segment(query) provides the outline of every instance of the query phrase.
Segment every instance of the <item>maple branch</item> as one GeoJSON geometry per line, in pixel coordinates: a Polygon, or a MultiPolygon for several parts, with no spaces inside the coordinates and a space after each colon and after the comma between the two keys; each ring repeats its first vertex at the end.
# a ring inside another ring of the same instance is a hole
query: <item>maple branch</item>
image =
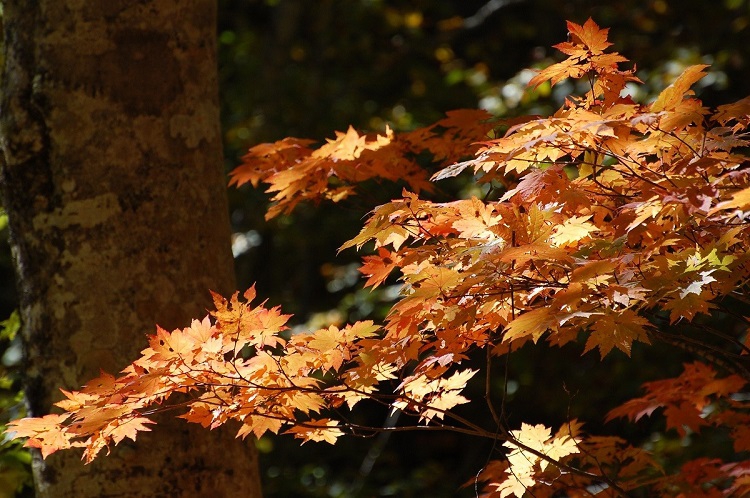
{"type": "Polygon", "coordinates": [[[696,339],[690,338],[683,335],[672,334],[658,329],[656,333],[661,339],[688,352],[698,355],[703,359],[708,360],[717,365],[750,381],[750,371],[746,367],[730,357],[731,353],[696,339]]]}
{"type": "Polygon", "coordinates": [[[496,296],[511,296],[511,306],[514,311],[520,309],[515,306],[515,294],[519,291],[528,291],[537,288],[545,287],[551,289],[563,289],[567,288],[567,284],[553,283],[543,280],[535,280],[529,277],[518,276],[511,278],[511,276],[500,272],[496,272],[506,278],[509,282],[507,288],[496,288],[491,290],[477,291],[469,291],[458,294],[446,295],[444,299],[457,301],[466,298],[478,298],[496,296]],[[513,282],[514,279],[523,281],[527,284],[524,286],[517,286],[513,282]]]}
{"type": "MultiPolygon", "coordinates": [[[[693,325],[702,329],[711,334],[728,342],[741,350],[741,354],[739,355],[726,352],[724,354],[730,355],[737,360],[743,357],[741,355],[747,355],[750,354],[750,347],[749,347],[740,341],[712,327],[705,323],[694,323],[693,325]]],[[[727,307],[717,302],[723,311],[728,312],[727,307]]],[[[737,314],[731,312],[732,316],[737,317],[737,314]]],[[[748,321],[744,316],[742,321],[748,321]]]]}
{"type": "MultiPolygon", "coordinates": [[[[595,142],[595,152],[604,156],[609,156],[613,158],[617,161],[617,164],[621,163],[626,159],[616,153],[609,148],[600,143],[595,142]]],[[[601,183],[597,177],[595,168],[598,164],[591,164],[593,172],[592,173],[592,179],[596,185],[605,190],[611,192],[613,196],[627,198],[630,197],[612,187],[607,186],[601,183]]],[[[607,195],[603,192],[596,192],[596,195],[607,195]]],[[[583,153],[586,149],[582,149],[583,153]]]]}
{"type": "Polygon", "coordinates": [[[560,469],[594,481],[604,482],[614,490],[619,496],[627,497],[628,495],[617,483],[605,474],[599,475],[588,472],[550,457],[542,452],[523,443],[506,431],[503,431],[499,434],[486,431],[476,426],[470,429],[440,424],[436,425],[422,425],[388,427],[373,427],[347,422],[345,426],[355,430],[350,434],[361,437],[371,437],[374,433],[385,432],[441,431],[447,431],[497,440],[510,441],[514,445],[526,452],[534,455],[560,469]],[[368,435],[355,432],[356,431],[367,431],[373,433],[368,435]]]}
{"type": "MultiPolygon", "coordinates": [[[[68,413],[14,424],[45,456],[60,449],[85,445],[89,461],[103,448],[147,428],[144,416],[187,407],[184,419],[214,428],[232,421],[241,423],[239,435],[287,432],[304,441],[334,441],[343,434],[378,438],[367,457],[377,458],[378,447],[392,431],[449,431],[493,440],[488,462],[500,440],[508,448],[509,475],[499,494],[533,494],[533,485],[578,486],[581,493],[625,496],[652,461],[636,448],[601,438],[576,439],[568,403],[568,431],[562,427],[554,437],[543,424],[510,432],[507,417],[510,354],[520,344],[546,336],[548,343],[561,345],[586,335],[585,351],[598,347],[603,358],[616,347],[629,355],[633,341],[648,342],[651,336],[703,358],[693,369],[725,390],[680,392],[683,384],[700,384],[685,377],[654,394],[652,382],[647,397],[630,400],[607,416],[638,418],[664,405],[668,428],[705,425],[728,428],[737,448],[749,445],[743,426],[750,417],[745,403],[731,396],[742,384],[736,374],[715,380],[717,366],[749,379],[750,345],[704,321],[723,316],[710,312],[715,305],[737,324],[750,323],[736,303],[748,304],[747,225],[750,191],[747,185],[747,99],[716,112],[717,129],[706,130],[708,119],[698,122],[689,88],[699,77],[704,66],[692,66],[651,105],[638,105],[618,93],[628,81],[639,81],[632,71],[619,71],[620,54],[605,54],[608,33],[591,20],[581,26],[569,21],[570,40],[556,46],[570,57],[532,77],[531,86],[570,78],[588,81],[590,90],[584,96],[570,96],[554,117],[508,122],[504,137],[488,136],[487,113],[464,111],[398,141],[389,128],[384,135],[361,135],[352,128],[314,151],[297,138],[253,147],[232,182],[269,183],[276,204],[268,211],[271,216],[292,210],[299,201],[324,198],[338,200],[351,194],[355,185],[380,186],[380,180],[398,181],[399,168],[412,191],[431,190],[416,157],[424,151],[437,163],[450,156],[475,158],[448,166],[432,177],[437,180],[454,176],[471,166],[482,181],[504,181],[510,195],[493,202],[489,198],[435,202],[404,190],[401,198],[376,208],[360,234],[342,247],[358,246],[374,240],[379,256],[367,256],[362,269],[372,287],[381,284],[396,269],[410,286],[381,327],[360,321],[341,330],[333,326],[290,338],[280,335],[288,318],[278,308],[252,307],[254,288],[244,294],[246,302],[214,295],[215,317],[169,333],[159,328],[141,357],[116,378],[106,375],[57,404],[68,413]],[[455,407],[469,401],[461,394],[477,370],[457,368],[463,360],[480,361],[484,347],[484,396],[490,416],[476,422],[455,407]],[[668,399],[720,399],[729,407],[704,419],[668,399]],[[355,414],[373,406],[391,411],[382,428],[357,424],[355,414]],[[505,356],[502,399],[495,408],[492,381],[500,372],[492,351],[505,356]],[[397,427],[395,417],[411,417],[397,427]],[[469,138],[482,149],[469,149],[469,138]]],[[[480,24],[499,8],[522,0],[492,0],[464,22],[480,24]]],[[[715,479],[746,494],[748,487],[724,465],[715,479]]],[[[676,476],[660,476],[652,484],[662,491],[676,476]]],[[[497,469],[486,473],[498,480],[497,469]]]]}
{"type": "Polygon", "coordinates": [[[482,430],[478,432],[470,428],[465,428],[437,423],[436,425],[419,425],[397,426],[384,426],[380,427],[366,426],[350,422],[345,422],[344,426],[352,429],[351,434],[358,437],[371,437],[379,433],[388,432],[392,433],[395,432],[442,431],[453,432],[471,436],[486,438],[491,439],[496,439],[495,435],[482,430]],[[368,432],[371,434],[364,434],[368,432]]]}
{"type": "MultiPolygon", "coordinates": [[[[610,482],[611,483],[616,483],[615,479],[609,476],[605,470],[601,461],[591,452],[586,448],[586,445],[582,445],[576,438],[572,438],[579,452],[588,457],[592,459],[596,466],[599,470],[600,474],[603,478],[604,482],[611,486],[610,482]]],[[[620,489],[621,495],[625,497],[629,496],[624,490],[620,489]]],[[[570,418],[568,424],[570,436],[572,437],[572,431],[570,425],[570,418]]],[[[594,496],[591,492],[590,495],[594,496]]]]}
{"type": "Polygon", "coordinates": [[[504,376],[503,395],[501,399],[501,414],[503,418],[506,418],[506,412],[505,407],[508,391],[509,366],[510,362],[510,353],[512,352],[513,344],[509,344],[508,347],[509,348],[508,353],[505,358],[504,367],[504,376]]]}
{"type": "Polygon", "coordinates": [[[498,428],[499,426],[500,428],[501,422],[495,410],[494,405],[492,401],[491,384],[491,369],[492,361],[491,348],[485,346],[486,354],[486,358],[485,367],[486,371],[485,382],[485,398],[491,414],[492,418],[498,428]]]}
{"type": "Polygon", "coordinates": [[[595,482],[599,481],[605,483],[609,486],[621,497],[628,498],[629,496],[625,490],[612,479],[605,474],[601,475],[594,474],[549,457],[542,452],[523,443],[509,433],[506,437],[511,443],[524,451],[532,454],[562,470],[587,478],[595,482]]]}
{"type": "MultiPolygon", "coordinates": [[[[392,432],[384,431],[379,434],[379,437],[368,451],[360,466],[358,475],[353,483],[349,487],[349,494],[356,495],[362,488],[367,477],[371,473],[376,461],[380,456],[388,441],[392,432]]],[[[386,418],[382,428],[391,428],[395,427],[401,412],[400,410],[393,410],[386,418]]]]}
{"type": "Polygon", "coordinates": [[[446,250],[450,249],[445,242],[441,239],[435,236],[431,233],[429,229],[425,228],[418,216],[418,214],[414,211],[411,203],[407,203],[407,207],[409,211],[419,230],[417,233],[412,233],[415,238],[419,237],[422,232],[427,234],[429,238],[437,241],[438,245],[440,245],[442,249],[446,250]]]}
{"type": "MultiPolygon", "coordinates": [[[[631,175],[636,178],[658,189],[667,192],[669,191],[664,186],[649,179],[643,176],[638,173],[630,166],[624,161],[621,161],[619,164],[626,168],[631,175]]],[[[629,153],[626,152],[625,156],[622,157],[629,161],[637,167],[645,169],[650,172],[654,173],[646,167],[642,162],[636,159],[629,156],[629,153]]]]}
{"type": "MultiPolygon", "coordinates": [[[[654,129],[658,131],[674,138],[687,147],[693,155],[700,158],[703,155],[698,151],[696,150],[688,143],[682,138],[676,134],[674,130],[670,131],[666,131],[661,129],[657,124],[654,129]]],[[[675,187],[677,186],[673,184],[675,187]]]]}
{"type": "MultiPolygon", "coordinates": [[[[735,289],[730,294],[732,298],[736,299],[742,303],[750,306],[750,298],[745,291],[742,291],[735,289]]],[[[740,318],[744,321],[750,323],[749,319],[743,316],[737,314],[732,310],[728,308],[727,312],[732,315],[736,317],[740,318]]]]}

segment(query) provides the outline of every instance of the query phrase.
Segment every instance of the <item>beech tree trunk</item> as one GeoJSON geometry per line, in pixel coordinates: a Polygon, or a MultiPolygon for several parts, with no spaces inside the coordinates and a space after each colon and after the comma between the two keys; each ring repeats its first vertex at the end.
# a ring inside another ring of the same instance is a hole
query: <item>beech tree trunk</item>
{"type": "MultiPolygon", "coordinates": [[[[18,275],[26,352],[26,390],[31,416],[45,415],[61,396],[57,388],[77,388],[104,369],[114,374],[136,357],[157,323],[168,329],[189,325],[190,318],[201,318],[211,306],[209,289],[226,294],[235,290],[218,112],[214,0],[2,0],[5,48],[0,119],[3,205],[9,214],[12,244],[18,275]]],[[[136,443],[120,445],[88,467],[80,463],[80,453],[65,451],[33,463],[38,497],[260,497],[256,455],[252,442],[236,440],[232,431],[210,431],[175,419],[172,412],[136,443]]]]}

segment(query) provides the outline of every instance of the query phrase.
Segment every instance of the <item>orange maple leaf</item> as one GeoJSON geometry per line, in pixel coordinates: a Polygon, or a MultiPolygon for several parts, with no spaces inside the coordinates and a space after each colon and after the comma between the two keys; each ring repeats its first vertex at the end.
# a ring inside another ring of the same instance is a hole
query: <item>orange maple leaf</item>
{"type": "Polygon", "coordinates": [[[597,315],[591,326],[592,332],[587,341],[584,352],[587,352],[598,346],[602,359],[615,347],[630,356],[632,343],[637,340],[649,344],[651,344],[646,330],[652,326],[648,320],[639,316],[629,308],[615,312],[608,312],[603,315],[597,315]]]}
{"type": "Polygon", "coordinates": [[[384,247],[378,247],[378,256],[364,256],[363,263],[359,269],[362,274],[369,278],[364,285],[375,288],[382,284],[395,268],[399,268],[400,258],[396,252],[390,251],[384,247]]]}
{"type": "Polygon", "coordinates": [[[581,45],[587,49],[591,54],[600,54],[613,44],[607,42],[608,36],[609,28],[601,28],[594,22],[592,18],[588,18],[582,26],[567,20],[567,27],[572,39],[572,43],[561,43],[555,47],[571,45],[581,45]]]}

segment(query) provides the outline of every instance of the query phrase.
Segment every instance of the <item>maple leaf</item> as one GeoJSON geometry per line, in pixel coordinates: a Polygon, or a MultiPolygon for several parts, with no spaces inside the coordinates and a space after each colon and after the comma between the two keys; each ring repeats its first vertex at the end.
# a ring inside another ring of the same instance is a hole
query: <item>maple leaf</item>
{"type": "Polygon", "coordinates": [[[715,207],[710,210],[708,214],[710,215],[723,210],[738,209],[744,211],[750,210],[750,187],[747,187],[733,194],[731,199],[718,203],[715,207]]]}
{"type": "Polygon", "coordinates": [[[564,195],[569,186],[569,182],[563,168],[559,166],[553,166],[543,169],[533,170],[522,178],[515,188],[508,190],[499,200],[504,201],[512,199],[517,195],[520,199],[527,203],[531,203],[535,202],[541,198],[547,198],[552,190],[559,195],[564,195]]]}
{"type": "Polygon", "coordinates": [[[445,412],[459,404],[468,403],[468,399],[459,394],[466,386],[467,382],[479,371],[468,369],[463,371],[457,372],[447,378],[440,378],[437,382],[431,386],[433,392],[439,393],[435,396],[433,396],[426,404],[432,409],[422,412],[421,417],[428,421],[435,417],[442,419],[445,412]]]}
{"type": "Polygon", "coordinates": [[[590,236],[590,234],[599,230],[595,225],[588,221],[592,217],[590,216],[576,216],[568,219],[560,225],[556,226],[554,231],[550,237],[550,242],[554,245],[559,247],[568,245],[577,242],[590,236]]]}
{"type": "Polygon", "coordinates": [[[740,119],[746,119],[750,114],[750,95],[738,101],[730,104],[726,104],[718,106],[717,110],[713,117],[717,121],[723,124],[725,124],[731,120],[740,119]]]}
{"type": "Polygon", "coordinates": [[[430,152],[435,161],[454,160],[467,154],[467,149],[472,149],[477,141],[485,139],[494,126],[489,120],[492,116],[484,110],[450,110],[447,117],[428,127],[397,137],[388,126],[381,134],[361,134],[351,127],[345,132],[338,132],[317,149],[309,149],[310,141],[289,138],[272,144],[262,144],[251,149],[243,159],[243,164],[231,173],[230,185],[256,184],[263,182],[269,185],[267,192],[274,194],[272,198],[275,202],[266,213],[267,220],[282,213],[290,213],[301,201],[325,199],[338,202],[354,194],[357,184],[373,179],[380,179],[393,182],[404,181],[416,192],[434,189],[427,179],[427,171],[410,156],[430,152]]]}
{"type": "Polygon", "coordinates": [[[494,488],[494,492],[500,493],[500,498],[504,498],[513,495],[519,498],[523,497],[527,490],[533,486],[536,482],[532,469],[527,466],[517,465],[512,471],[511,476],[498,483],[491,483],[488,487],[490,489],[494,488]]]}
{"type": "MultiPolygon", "coordinates": [[[[204,344],[216,336],[217,331],[213,325],[212,325],[208,316],[206,316],[202,321],[196,320],[192,320],[190,328],[183,329],[183,333],[194,343],[199,344],[204,344]]],[[[248,299],[248,301],[252,301],[252,299],[248,299]]]]}
{"type": "Polygon", "coordinates": [[[154,424],[154,421],[145,417],[134,416],[129,418],[118,420],[111,425],[113,426],[106,431],[106,435],[112,438],[113,443],[117,444],[126,438],[136,441],[137,432],[148,431],[152,430],[145,424],[154,424]]]}
{"type": "Polygon", "coordinates": [[[287,432],[293,434],[295,438],[303,439],[303,443],[308,441],[323,442],[327,442],[334,445],[337,439],[344,434],[338,427],[338,422],[333,420],[324,418],[310,421],[302,425],[291,428],[287,432]]]}
{"type": "Polygon", "coordinates": [[[326,363],[335,370],[338,370],[345,361],[349,359],[348,351],[343,347],[346,342],[346,337],[343,331],[339,330],[337,326],[331,326],[327,329],[321,329],[314,333],[311,339],[307,341],[307,345],[312,348],[317,349],[326,363]]]}
{"type": "Polygon", "coordinates": [[[736,375],[732,375],[717,379],[715,371],[708,365],[698,362],[684,365],[683,373],[677,378],[645,383],[647,394],[643,397],[630,400],[609,412],[606,419],[611,420],[618,417],[627,417],[637,422],[641,417],[652,414],[657,408],[663,408],[668,428],[676,429],[679,434],[684,437],[688,431],[697,432],[703,427],[712,424],[704,415],[703,410],[714,399],[729,397],[738,391],[746,384],[745,380],[736,375]]]}
{"type": "Polygon", "coordinates": [[[504,481],[490,484],[503,497],[513,495],[520,498],[533,486],[537,483],[535,466],[542,471],[549,465],[549,461],[541,458],[538,454],[528,451],[528,449],[534,450],[554,460],[579,452],[578,446],[579,440],[566,434],[556,435],[553,439],[550,429],[541,424],[533,425],[522,423],[521,430],[511,432],[513,439],[502,444],[511,449],[508,459],[509,465],[508,474],[504,481]]]}
{"type": "Polygon", "coordinates": [[[345,341],[345,337],[341,330],[337,327],[333,325],[326,329],[322,329],[314,333],[312,339],[307,342],[310,347],[317,349],[322,352],[329,351],[337,348],[345,341]]]}
{"type": "Polygon", "coordinates": [[[25,447],[39,448],[44,458],[59,450],[66,449],[76,445],[72,440],[75,436],[62,429],[66,421],[70,418],[70,414],[50,414],[36,418],[26,418],[9,422],[5,433],[12,435],[13,438],[22,437],[28,438],[24,443],[25,447]]]}
{"type": "MultiPolygon", "coordinates": [[[[516,441],[533,449],[540,451],[544,449],[545,444],[551,437],[551,429],[546,427],[542,424],[533,425],[524,423],[522,423],[521,429],[517,431],[510,431],[516,441]]],[[[508,441],[503,445],[519,452],[523,451],[512,441],[508,441]]]]}
{"type": "MultiPolygon", "coordinates": [[[[612,44],[607,41],[608,33],[608,28],[601,29],[590,17],[582,26],[570,21],[567,22],[568,30],[571,36],[571,41],[558,44],[553,46],[570,57],[561,62],[550,66],[540,72],[529,81],[528,86],[533,88],[550,79],[553,86],[568,77],[579,78],[595,67],[585,61],[595,56],[601,56],[606,49],[612,44]]],[[[597,61],[603,65],[609,65],[627,60],[614,54],[614,58],[597,61]]]]}
{"type": "Polygon", "coordinates": [[[244,439],[251,433],[255,435],[256,438],[261,438],[267,431],[277,435],[283,425],[284,421],[279,418],[265,415],[251,415],[246,417],[236,436],[244,439]]]}
{"type": "Polygon", "coordinates": [[[708,425],[708,423],[701,415],[701,413],[694,405],[684,402],[678,405],[671,404],[666,407],[664,412],[667,428],[675,428],[681,437],[685,437],[689,430],[693,432],[698,432],[702,426],[708,425]]]}
{"type": "Polygon", "coordinates": [[[657,112],[674,109],[681,105],[686,94],[688,94],[692,85],[699,80],[706,76],[705,69],[709,66],[705,65],[693,65],[685,69],[672,84],[663,90],[651,105],[651,112],[657,112]]]}
{"type": "Polygon", "coordinates": [[[327,143],[312,153],[312,157],[328,158],[329,157],[334,160],[353,160],[359,158],[365,150],[377,150],[389,144],[393,137],[393,133],[391,129],[387,127],[384,135],[376,135],[372,141],[367,135],[359,135],[355,129],[350,126],[346,133],[336,132],[336,139],[327,139],[327,143]]]}
{"type": "Polygon", "coordinates": [[[708,313],[712,305],[709,301],[713,296],[708,292],[704,291],[699,293],[691,292],[686,292],[684,289],[680,289],[680,296],[673,296],[663,305],[663,309],[670,311],[670,324],[674,324],[679,320],[683,318],[690,322],[697,313],[708,313]]]}
{"type": "Polygon", "coordinates": [[[609,312],[602,315],[597,315],[592,324],[592,332],[586,343],[584,353],[589,351],[595,347],[599,348],[600,354],[603,359],[613,348],[619,349],[630,357],[632,343],[637,340],[650,345],[647,329],[651,327],[650,322],[629,309],[625,309],[615,313],[609,312]]]}
{"type": "Polygon", "coordinates": [[[364,339],[376,336],[380,327],[371,320],[366,320],[360,321],[348,325],[341,331],[343,332],[347,342],[352,343],[360,339],[364,339]]]}
{"type": "Polygon", "coordinates": [[[430,408],[420,412],[420,419],[428,422],[436,418],[442,420],[446,412],[458,405],[468,403],[468,399],[454,390],[446,390],[432,397],[425,403],[430,408]]]}
{"type": "Polygon", "coordinates": [[[454,373],[451,377],[432,379],[425,375],[413,375],[404,380],[397,390],[401,390],[405,395],[405,399],[400,399],[392,403],[392,407],[407,411],[411,406],[419,412],[420,421],[430,422],[434,418],[442,419],[446,411],[459,404],[463,404],[469,401],[459,393],[465,388],[467,381],[476,374],[477,370],[468,370],[454,373]],[[422,404],[426,406],[415,406],[414,403],[422,404]]]}
{"type": "Polygon", "coordinates": [[[535,342],[549,329],[558,323],[558,316],[550,307],[540,307],[523,313],[510,322],[506,327],[503,336],[503,342],[511,342],[522,338],[528,336],[535,342]]]}
{"type": "Polygon", "coordinates": [[[264,181],[282,169],[288,168],[299,162],[302,158],[311,154],[312,150],[307,147],[314,142],[310,140],[306,140],[295,138],[286,138],[274,143],[265,143],[252,147],[243,158],[243,164],[233,170],[230,174],[230,185],[240,186],[246,183],[251,183],[256,188],[260,182],[264,181]]]}
{"type": "Polygon", "coordinates": [[[446,117],[426,129],[413,131],[405,135],[405,139],[414,151],[423,148],[432,153],[436,161],[453,160],[466,155],[476,148],[475,143],[484,140],[495,125],[491,120],[493,116],[489,112],[479,109],[460,109],[446,112],[446,117]]]}
{"type": "MultiPolygon", "coordinates": [[[[594,22],[592,18],[588,18],[582,26],[570,21],[567,21],[568,30],[575,45],[582,45],[593,54],[601,54],[612,44],[607,41],[609,28],[602,29],[594,22]]],[[[563,46],[567,44],[559,44],[563,46]]]]}
{"type": "Polygon", "coordinates": [[[692,281],[686,288],[679,289],[679,293],[680,299],[684,299],[688,294],[694,294],[699,295],[702,293],[704,286],[717,281],[711,274],[715,271],[713,270],[707,270],[699,272],[700,279],[692,281]]]}
{"type": "Polygon", "coordinates": [[[359,270],[364,275],[368,277],[365,286],[375,288],[382,284],[394,269],[399,267],[400,262],[400,258],[396,252],[390,251],[384,247],[378,247],[378,256],[364,256],[363,263],[359,270]]]}
{"type": "Polygon", "coordinates": [[[497,236],[490,228],[495,225],[501,220],[500,216],[494,214],[494,205],[484,203],[475,197],[472,197],[469,202],[464,202],[459,205],[459,211],[460,219],[452,223],[452,227],[458,231],[460,236],[464,238],[474,239],[493,240],[497,239],[497,236]]]}
{"type": "Polygon", "coordinates": [[[433,297],[450,293],[451,289],[461,281],[461,274],[453,269],[440,266],[441,267],[428,267],[416,273],[405,275],[405,279],[412,285],[413,291],[411,295],[413,297],[426,298],[433,297]]]}
{"type": "Polygon", "coordinates": [[[569,58],[559,63],[554,64],[542,70],[529,81],[528,86],[531,88],[535,88],[544,82],[550,80],[552,86],[568,78],[573,78],[577,79],[582,77],[586,73],[587,69],[585,66],[581,65],[579,61],[573,58],[569,58]]]}
{"type": "MultiPolygon", "coordinates": [[[[559,461],[565,457],[572,454],[579,453],[579,439],[565,435],[556,437],[551,440],[546,442],[544,449],[545,454],[551,461],[559,461]]],[[[549,460],[540,460],[540,466],[543,471],[551,464],[549,460]]]]}
{"type": "Polygon", "coordinates": [[[97,400],[99,398],[97,395],[79,391],[68,391],[64,389],[59,389],[67,399],[56,402],[55,405],[66,411],[72,412],[81,409],[93,401],[97,400]]]}
{"type": "MultiPolygon", "coordinates": [[[[391,244],[396,252],[400,247],[411,235],[407,228],[399,224],[392,223],[392,220],[396,219],[402,212],[400,203],[394,203],[392,202],[376,207],[371,214],[370,218],[366,224],[357,236],[343,244],[338,251],[351,247],[361,248],[366,243],[372,240],[376,240],[376,247],[381,247],[391,244]]],[[[407,191],[403,191],[404,195],[408,195],[407,191]]]]}
{"type": "Polygon", "coordinates": [[[166,362],[173,361],[181,361],[192,356],[195,343],[191,335],[180,330],[169,332],[157,326],[157,333],[150,339],[150,350],[147,354],[150,361],[162,361],[166,362]]]}
{"type": "MultiPolygon", "coordinates": [[[[186,421],[199,424],[205,428],[211,427],[213,420],[213,407],[211,404],[203,402],[193,402],[190,406],[187,412],[178,416],[178,417],[186,420],[186,421]]],[[[201,399],[206,399],[206,397],[202,395],[201,399]]],[[[215,396],[211,396],[212,399],[215,396]]]]}

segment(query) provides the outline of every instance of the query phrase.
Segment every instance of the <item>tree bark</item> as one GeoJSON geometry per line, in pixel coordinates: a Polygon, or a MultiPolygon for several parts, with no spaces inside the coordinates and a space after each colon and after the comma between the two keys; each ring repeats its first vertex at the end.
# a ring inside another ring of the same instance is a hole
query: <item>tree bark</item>
{"type": "MultiPolygon", "coordinates": [[[[58,388],[77,388],[102,370],[117,372],[136,357],[157,323],[168,329],[188,325],[191,318],[202,318],[211,305],[208,289],[227,294],[235,288],[218,114],[214,0],[3,0],[5,52],[0,119],[2,200],[10,218],[11,240],[18,276],[26,353],[26,392],[31,416],[45,415],[60,396],[58,388]]],[[[211,432],[175,419],[173,412],[134,444],[122,444],[87,467],[80,462],[80,452],[60,452],[43,461],[35,455],[34,470],[38,497],[260,497],[256,454],[251,442],[236,440],[232,432],[211,432]]]]}

